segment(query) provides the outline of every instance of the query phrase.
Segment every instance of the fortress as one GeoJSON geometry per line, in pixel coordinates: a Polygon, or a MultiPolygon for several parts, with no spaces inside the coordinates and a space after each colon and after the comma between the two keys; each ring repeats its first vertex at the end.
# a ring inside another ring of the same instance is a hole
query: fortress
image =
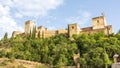
{"type": "MultiPolygon", "coordinates": [[[[108,35],[112,33],[112,25],[107,25],[106,23],[106,19],[104,15],[103,15],[96,17],[92,18],[92,26],[90,27],[82,28],[81,29],[77,23],[72,24],[68,24],[68,28],[66,31],[65,29],[61,30],[49,30],[46,28],[42,26],[40,26],[35,29],[36,31],[36,39],[39,35],[40,37],[41,38],[45,38],[53,36],[60,34],[70,35],[68,36],[71,37],[75,34],[80,34],[85,33],[90,35],[91,34],[98,32],[104,32],[105,35],[108,35]]],[[[31,30],[32,32],[33,30],[36,26],[34,22],[29,20],[25,22],[25,26],[24,33],[23,33],[19,31],[14,31],[12,35],[14,37],[16,37],[18,35],[25,35],[25,36],[29,34],[30,34],[31,30]]]]}

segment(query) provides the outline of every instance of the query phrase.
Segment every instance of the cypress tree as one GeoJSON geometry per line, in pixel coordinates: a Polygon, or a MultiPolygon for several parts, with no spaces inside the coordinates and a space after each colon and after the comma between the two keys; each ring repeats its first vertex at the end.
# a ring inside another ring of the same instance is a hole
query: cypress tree
{"type": "Polygon", "coordinates": [[[37,26],[33,27],[32,34],[32,38],[34,39],[36,35],[36,27],[37,26]]]}
{"type": "Polygon", "coordinates": [[[40,36],[40,30],[38,33],[38,38],[42,38],[40,36]]]}
{"type": "Polygon", "coordinates": [[[44,31],[42,31],[42,39],[44,39],[44,31]]]}
{"type": "Polygon", "coordinates": [[[6,40],[8,39],[8,33],[6,32],[3,39],[6,40]]]}
{"type": "Polygon", "coordinates": [[[69,25],[68,23],[68,37],[70,37],[69,25]]]}
{"type": "Polygon", "coordinates": [[[31,39],[32,35],[32,31],[30,29],[30,34],[29,36],[31,39]]]}

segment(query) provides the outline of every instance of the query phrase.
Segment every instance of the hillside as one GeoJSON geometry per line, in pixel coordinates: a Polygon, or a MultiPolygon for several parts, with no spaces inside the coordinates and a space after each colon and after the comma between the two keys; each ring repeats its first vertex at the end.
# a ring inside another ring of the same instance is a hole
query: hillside
{"type": "Polygon", "coordinates": [[[16,59],[14,60],[6,58],[0,58],[0,68],[46,68],[48,67],[43,64],[36,62],[29,61],[16,59]]]}
{"type": "MultiPolygon", "coordinates": [[[[104,35],[104,33],[96,33],[91,35],[85,34],[74,35],[72,39],[67,37],[64,35],[57,35],[52,37],[46,38],[37,38],[29,36],[24,37],[18,36],[14,38],[7,38],[7,33],[4,37],[0,42],[0,58],[4,57],[12,59],[12,58],[17,59],[19,59],[31,61],[37,62],[45,64],[50,64],[48,65],[55,67],[53,68],[58,68],[66,66],[75,66],[75,62],[74,62],[73,58],[76,54],[80,54],[78,61],[81,65],[80,67],[83,68],[87,67],[96,68],[101,68],[110,67],[113,62],[113,56],[115,53],[120,54],[120,32],[116,33],[118,34],[112,34],[108,36],[104,35]]],[[[19,62],[18,61],[14,61],[12,64],[16,63],[17,66],[20,66],[19,62]]],[[[3,65],[10,67],[8,61],[8,65],[3,65]]],[[[24,66],[28,67],[29,66],[23,65],[22,66],[26,67],[24,66]]],[[[32,67],[31,65],[30,67],[32,67]]]]}

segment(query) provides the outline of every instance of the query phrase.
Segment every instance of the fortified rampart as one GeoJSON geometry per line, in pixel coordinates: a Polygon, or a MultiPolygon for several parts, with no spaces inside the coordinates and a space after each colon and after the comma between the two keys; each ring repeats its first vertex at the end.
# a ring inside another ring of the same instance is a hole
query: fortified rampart
{"type": "MultiPolygon", "coordinates": [[[[63,29],[53,30],[49,30],[46,28],[42,26],[40,26],[37,28],[35,28],[36,32],[36,37],[40,36],[40,38],[45,38],[57,35],[58,34],[65,34],[70,36],[71,37],[75,34],[80,34],[85,33],[90,35],[91,34],[98,32],[104,32],[105,35],[108,35],[112,33],[112,25],[107,25],[106,23],[106,19],[104,15],[103,15],[96,17],[92,18],[92,26],[90,27],[82,28],[81,29],[77,23],[72,24],[68,24],[68,29],[67,30],[63,29]]],[[[29,20],[25,22],[25,28],[24,33],[19,33],[21,32],[15,31],[13,33],[13,37],[15,37],[20,34],[24,35],[22,34],[24,34],[28,35],[26,34],[30,34],[30,32],[32,32],[34,27],[37,26],[34,24],[36,23],[30,20],[29,20]]]]}

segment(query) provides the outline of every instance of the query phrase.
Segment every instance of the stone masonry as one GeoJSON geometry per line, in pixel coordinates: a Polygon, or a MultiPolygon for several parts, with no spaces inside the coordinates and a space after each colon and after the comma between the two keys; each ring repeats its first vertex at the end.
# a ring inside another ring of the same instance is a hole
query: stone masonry
{"type": "MultiPolygon", "coordinates": [[[[49,30],[46,28],[42,26],[37,27],[36,30],[36,37],[37,39],[39,33],[40,35],[41,38],[45,38],[53,36],[60,34],[70,35],[69,36],[71,37],[75,34],[81,34],[85,33],[90,35],[91,34],[99,32],[104,32],[105,35],[108,35],[112,33],[112,25],[107,25],[106,23],[106,19],[104,15],[103,15],[96,17],[92,18],[92,26],[90,27],[82,28],[81,29],[77,23],[72,24],[68,24],[68,29],[63,29],[53,30],[49,30]]],[[[13,33],[13,37],[15,37],[20,34],[22,35],[25,34],[30,34],[30,30],[31,32],[36,25],[34,24],[36,23],[30,20],[29,20],[25,22],[25,28],[24,33],[20,33],[19,31],[14,31],[13,33]]]]}

